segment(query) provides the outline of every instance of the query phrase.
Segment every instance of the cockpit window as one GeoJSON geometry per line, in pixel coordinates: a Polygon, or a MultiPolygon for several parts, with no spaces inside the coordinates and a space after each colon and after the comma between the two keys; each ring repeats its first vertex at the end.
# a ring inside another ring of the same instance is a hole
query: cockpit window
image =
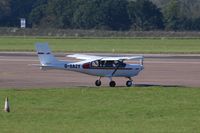
{"type": "Polygon", "coordinates": [[[126,66],[126,64],[122,62],[124,61],[114,61],[110,60],[112,61],[108,60],[110,61],[104,61],[99,60],[91,62],[91,67],[95,68],[96,67],[112,68],[117,68],[115,67],[122,68],[126,66]]]}

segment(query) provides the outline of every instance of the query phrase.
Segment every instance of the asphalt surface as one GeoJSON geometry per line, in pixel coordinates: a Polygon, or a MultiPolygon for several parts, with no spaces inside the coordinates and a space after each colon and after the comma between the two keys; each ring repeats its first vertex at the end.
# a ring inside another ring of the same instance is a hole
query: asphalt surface
{"type": "MultiPolygon", "coordinates": [[[[76,87],[82,86],[85,87],[93,87],[95,80],[99,78],[97,77],[69,71],[55,70],[42,71],[37,65],[39,62],[37,56],[33,53],[0,53],[0,88],[45,88],[76,87]]],[[[200,55],[144,55],[145,59],[144,64],[145,69],[136,77],[133,78],[134,82],[136,86],[150,86],[154,85],[163,86],[181,86],[196,87],[200,87],[200,55]]],[[[122,77],[123,78],[113,78],[116,82],[116,86],[125,86],[127,79],[122,77]]],[[[102,86],[109,86],[109,82],[108,78],[102,78],[102,86]]],[[[58,58],[62,60],[73,60],[70,58],[64,57],[64,54],[57,54],[58,58]]]]}

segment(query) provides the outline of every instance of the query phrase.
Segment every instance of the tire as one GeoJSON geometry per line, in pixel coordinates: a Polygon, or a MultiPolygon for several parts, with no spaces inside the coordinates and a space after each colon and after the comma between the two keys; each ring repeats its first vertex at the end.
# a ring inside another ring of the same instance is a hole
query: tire
{"type": "Polygon", "coordinates": [[[129,87],[131,87],[133,84],[133,82],[129,80],[129,81],[126,82],[126,86],[129,87]]]}
{"type": "Polygon", "coordinates": [[[116,85],[115,81],[110,81],[110,84],[109,82],[110,87],[115,87],[116,85]]]}
{"type": "Polygon", "coordinates": [[[100,80],[96,80],[95,85],[97,86],[101,86],[101,81],[100,80]]]}

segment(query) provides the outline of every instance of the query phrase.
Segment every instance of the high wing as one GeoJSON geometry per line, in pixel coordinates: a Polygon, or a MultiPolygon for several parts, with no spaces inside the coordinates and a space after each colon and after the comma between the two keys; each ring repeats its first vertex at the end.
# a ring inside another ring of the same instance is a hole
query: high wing
{"type": "Polygon", "coordinates": [[[98,56],[94,56],[82,54],[75,54],[71,55],[67,55],[67,57],[72,57],[77,59],[86,60],[99,60],[103,58],[103,57],[98,56]]]}
{"type": "Polygon", "coordinates": [[[144,58],[143,56],[132,56],[130,57],[105,57],[101,59],[102,61],[115,60],[113,61],[118,60],[124,60],[122,61],[127,60],[140,60],[144,58]]]}
{"type": "Polygon", "coordinates": [[[121,57],[106,57],[96,56],[81,54],[72,54],[74,55],[69,55],[66,57],[72,57],[77,59],[88,60],[92,61],[93,59],[94,61],[97,60],[107,61],[112,60],[112,61],[119,60],[123,60],[121,61],[128,60],[143,60],[144,57],[142,56],[133,56],[127,57],[129,56],[125,57],[127,56],[121,57]]]}

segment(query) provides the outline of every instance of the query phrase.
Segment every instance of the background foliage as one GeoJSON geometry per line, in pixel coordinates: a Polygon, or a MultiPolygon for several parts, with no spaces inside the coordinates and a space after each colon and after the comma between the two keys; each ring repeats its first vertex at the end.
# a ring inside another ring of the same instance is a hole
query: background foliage
{"type": "Polygon", "coordinates": [[[28,27],[45,28],[72,29],[93,29],[116,30],[135,30],[139,31],[158,30],[167,30],[182,31],[189,30],[191,31],[196,30],[200,30],[200,0],[168,0],[170,1],[162,0],[91,0],[27,0],[0,0],[0,27],[14,27],[19,26],[19,18],[26,18],[27,20],[28,27]]]}

